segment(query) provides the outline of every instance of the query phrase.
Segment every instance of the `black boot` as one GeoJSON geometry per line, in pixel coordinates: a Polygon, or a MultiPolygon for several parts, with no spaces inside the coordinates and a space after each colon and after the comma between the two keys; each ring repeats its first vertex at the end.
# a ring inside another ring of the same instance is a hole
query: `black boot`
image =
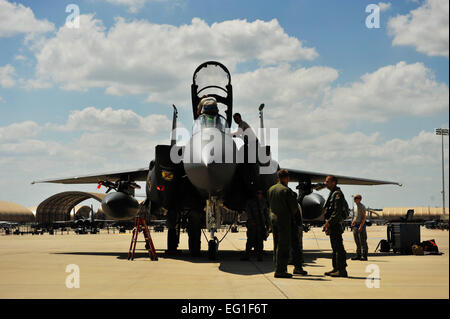
{"type": "Polygon", "coordinates": [[[336,272],[337,270],[338,269],[333,269],[329,271],[324,273],[325,276],[328,276],[332,273],[336,272]]]}
{"type": "Polygon", "coordinates": [[[283,273],[275,273],[274,276],[276,278],[292,278],[292,274],[285,272],[283,273]]]}
{"type": "Polygon", "coordinates": [[[332,273],[328,276],[335,277],[348,277],[347,271],[345,270],[339,270],[337,271],[332,273]]]}
{"type": "Polygon", "coordinates": [[[293,274],[296,274],[304,276],[307,275],[307,271],[303,270],[303,268],[301,267],[295,267],[293,271],[293,274]]]}

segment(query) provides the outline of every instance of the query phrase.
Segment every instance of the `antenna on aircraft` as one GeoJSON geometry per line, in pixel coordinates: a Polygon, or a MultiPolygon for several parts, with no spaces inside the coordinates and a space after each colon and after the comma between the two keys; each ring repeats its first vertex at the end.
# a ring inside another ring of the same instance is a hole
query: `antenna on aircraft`
{"type": "Polygon", "coordinates": [[[173,103],[173,114],[172,129],[171,146],[175,145],[176,143],[176,127],[178,112],[176,107],[173,103]]]}
{"type": "Polygon", "coordinates": [[[259,106],[258,110],[259,110],[260,125],[261,131],[260,129],[261,137],[260,135],[261,145],[264,145],[264,134],[263,127],[264,129],[263,115],[263,111],[265,104],[263,103],[259,106]]]}

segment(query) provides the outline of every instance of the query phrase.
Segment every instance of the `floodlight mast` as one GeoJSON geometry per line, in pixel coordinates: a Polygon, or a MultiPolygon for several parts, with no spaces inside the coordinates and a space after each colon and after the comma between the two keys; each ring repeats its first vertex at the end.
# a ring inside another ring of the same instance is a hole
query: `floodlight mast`
{"type": "Polygon", "coordinates": [[[449,129],[445,129],[439,128],[437,129],[436,130],[436,135],[441,135],[442,153],[442,199],[443,205],[442,210],[443,210],[442,214],[444,217],[445,213],[445,182],[444,177],[445,179],[444,166],[444,136],[448,136],[449,134],[449,129]]]}

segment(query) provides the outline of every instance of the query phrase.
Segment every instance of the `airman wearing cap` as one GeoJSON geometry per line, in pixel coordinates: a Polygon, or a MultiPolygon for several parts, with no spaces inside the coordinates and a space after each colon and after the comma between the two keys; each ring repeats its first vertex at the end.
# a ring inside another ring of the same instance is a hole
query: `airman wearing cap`
{"type": "Polygon", "coordinates": [[[361,203],[362,197],[360,194],[354,196],[353,218],[351,226],[353,233],[355,242],[357,247],[356,256],[351,258],[353,260],[361,260],[366,261],[367,259],[368,248],[367,243],[367,235],[365,221],[366,223],[366,210],[365,206],[361,203]]]}

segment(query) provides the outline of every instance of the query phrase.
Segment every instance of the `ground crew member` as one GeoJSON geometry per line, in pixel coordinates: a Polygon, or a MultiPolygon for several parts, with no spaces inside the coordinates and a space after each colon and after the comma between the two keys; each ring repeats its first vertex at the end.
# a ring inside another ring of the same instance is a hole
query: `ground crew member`
{"type": "Polygon", "coordinates": [[[258,190],[255,197],[248,200],[246,205],[247,221],[246,225],[247,229],[247,240],[245,253],[241,260],[249,260],[249,256],[252,249],[254,247],[257,257],[257,261],[263,261],[263,242],[267,237],[269,226],[269,214],[267,204],[264,198],[262,190],[258,190]]]}
{"type": "Polygon", "coordinates": [[[232,116],[236,124],[238,124],[238,130],[232,133],[232,135],[235,135],[242,138],[244,142],[245,146],[246,145],[250,143],[255,143],[257,142],[257,138],[251,127],[250,127],[248,123],[242,120],[240,113],[236,113],[232,116]]]}
{"type": "Polygon", "coordinates": [[[344,220],[347,213],[345,211],[347,207],[344,196],[341,190],[337,185],[337,178],[331,175],[326,177],[325,182],[326,188],[330,190],[330,193],[324,205],[325,215],[325,231],[328,236],[330,236],[330,240],[332,249],[332,261],[333,269],[325,274],[326,275],[334,277],[348,277],[346,269],[346,252],[343,243],[342,234],[344,230],[344,220]]]}
{"type": "MultiPolygon", "coordinates": [[[[303,256],[303,227],[302,212],[300,208],[294,218],[295,220],[296,226],[297,226],[295,230],[298,232],[298,237],[300,252],[300,257],[303,265],[304,261],[303,256]]],[[[298,191],[298,195],[295,194],[295,192],[291,192],[296,196],[297,196],[297,202],[301,204],[305,196],[311,194],[311,183],[309,182],[301,182],[296,188],[298,191]]],[[[307,273],[305,270],[304,272],[305,276],[307,273]]],[[[291,260],[292,258],[292,250],[291,252],[291,260]]]]}
{"type": "MultiPolygon", "coordinates": [[[[287,266],[289,258],[289,254],[292,243],[292,227],[294,216],[298,209],[298,204],[296,198],[292,195],[292,191],[288,188],[289,174],[287,170],[281,170],[277,172],[278,178],[278,183],[269,188],[268,193],[268,200],[270,208],[270,219],[274,243],[274,260],[275,272],[274,277],[279,278],[291,278],[293,275],[287,272],[287,266]]],[[[301,260],[298,253],[294,253],[293,259],[294,267],[294,274],[303,274],[301,260]]]]}
{"type": "MultiPolygon", "coordinates": [[[[304,263],[303,254],[303,246],[302,242],[303,238],[303,227],[302,214],[299,208],[296,213],[293,217],[291,229],[291,246],[290,255],[292,263],[295,258],[292,256],[298,255],[300,266],[297,267],[297,273],[301,275],[307,275],[307,271],[303,270],[303,261],[304,263]]],[[[292,196],[297,199],[297,194],[291,190],[292,196]]]]}
{"type": "Polygon", "coordinates": [[[366,223],[365,225],[366,219],[366,210],[365,206],[361,203],[362,197],[360,194],[354,196],[353,218],[351,226],[353,232],[354,238],[357,248],[357,255],[351,259],[354,260],[360,260],[367,261],[367,255],[368,251],[367,240],[366,223]]]}

